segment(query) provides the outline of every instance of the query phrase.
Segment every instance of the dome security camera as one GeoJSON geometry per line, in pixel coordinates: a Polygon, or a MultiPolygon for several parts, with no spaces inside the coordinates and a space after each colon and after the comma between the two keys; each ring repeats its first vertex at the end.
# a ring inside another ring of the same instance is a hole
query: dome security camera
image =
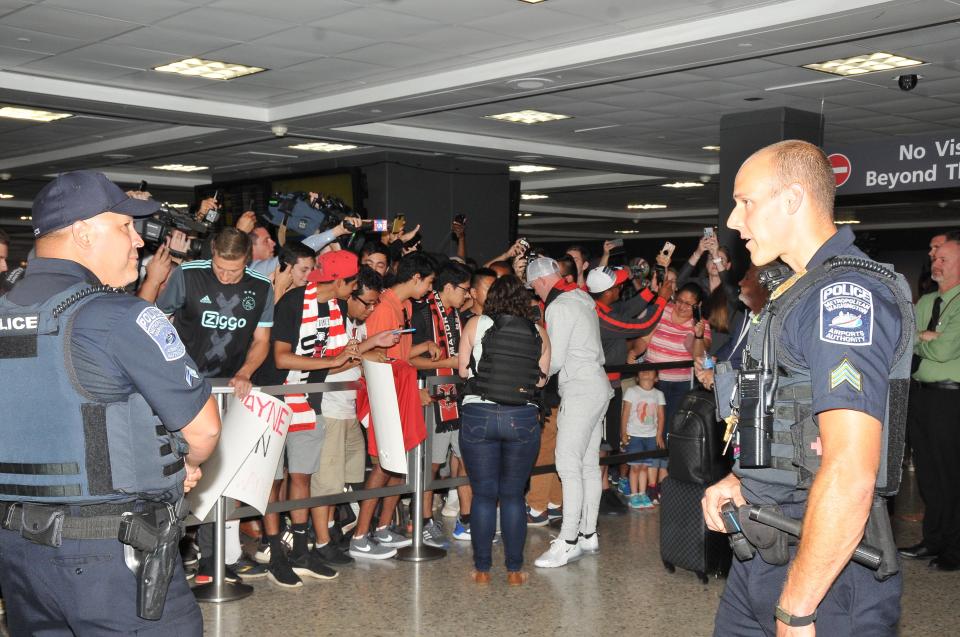
{"type": "Polygon", "coordinates": [[[919,76],[915,74],[908,75],[902,75],[897,78],[899,88],[903,91],[911,91],[916,87],[919,81],[919,76]]]}
{"type": "Polygon", "coordinates": [[[289,128],[285,125],[279,124],[271,126],[271,130],[275,136],[280,137],[285,136],[289,128]]]}

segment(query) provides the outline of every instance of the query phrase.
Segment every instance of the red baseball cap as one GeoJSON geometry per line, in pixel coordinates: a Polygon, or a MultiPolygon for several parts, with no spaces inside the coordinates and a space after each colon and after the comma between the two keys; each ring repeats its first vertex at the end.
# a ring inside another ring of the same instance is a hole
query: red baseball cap
{"type": "Polygon", "coordinates": [[[349,278],[357,275],[359,271],[358,258],[356,254],[347,250],[339,250],[325,253],[318,257],[316,268],[308,275],[307,280],[311,282],[326,283],[349,278]]]}

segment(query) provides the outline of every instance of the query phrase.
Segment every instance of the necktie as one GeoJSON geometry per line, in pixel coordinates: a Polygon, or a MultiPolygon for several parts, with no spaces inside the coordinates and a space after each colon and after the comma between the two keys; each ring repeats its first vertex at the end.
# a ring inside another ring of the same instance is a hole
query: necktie
{"type": "MultiPolygon", "coordinates": [[[[934,302],[930,319],[926,328],[927,331],[935,331],[939,320],[941,311],[942,297],[938,296],[937,297],[934,302]]],[[[915,354],[914,353],[912,360],[911,373],[915,373],[918,369],[922,361],[921,357],[915,354]]]]}

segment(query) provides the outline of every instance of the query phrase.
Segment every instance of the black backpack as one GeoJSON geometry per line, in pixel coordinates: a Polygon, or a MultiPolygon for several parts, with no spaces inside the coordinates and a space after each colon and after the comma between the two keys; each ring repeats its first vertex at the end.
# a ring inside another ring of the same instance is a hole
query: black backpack
{"type": "Polygon", "coordinates": [[[668,472],[671,478],[689,483],[707,485],[714,483],[729,473],[731,467],[729,461],[723,454],[723,423],[717,420],[713,393],[700,389],[694,389],[687,394],[674,414],[670,423],[668,445],[668,472]]]}
{"type": "Polygon", "coordinates": [[[466,392],[501,405],[525,405],[529,403],[539,403],[540,391],[537,384],[541,376],[539,361],[542,349],[542,339],[533,322],[525,318],[509,315],[499,315],[492,317],[494,324],[483,334],[481,359],[477,362],[471,354],[470,366],[474,376],[468,380],[466,392]]]}

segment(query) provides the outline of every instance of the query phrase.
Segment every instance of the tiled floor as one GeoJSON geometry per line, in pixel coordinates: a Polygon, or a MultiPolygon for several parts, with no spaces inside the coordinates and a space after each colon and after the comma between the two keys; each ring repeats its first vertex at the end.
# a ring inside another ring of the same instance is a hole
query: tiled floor
{"type": "MultiPolygon", "coordinates": [[[[502,547],[495,546],[494,583],[480,588],[467,578],[471,565],[470,543],[456,542],[445,559],[419,564],[393,561],[364,562],[342,569],[339,579],[327,582],[312,581],[296,591],[284,591],[264,580],[254,582],[255,593],[243,601],[217,605],[203,605],[207,635],[299,636],[304,635],[423,636],[574,635],[615,634],[666,637],[694,637],[712,634],[712,620],[724,582],[712,579],[705,587],[689,572],[666,573],[659,560],[658,512],[638,512],[600,520],[601,553],[559,570],[531,569],[530,581],[525,587],[507,588],[502,563],[502,547]]],[[[960,606],[960,575],[929,572],[924,562],[906,562],[901,636],[956,635],[957,610],[960,606]]],[[[525,553],[530,562],[548,545],[551,529],[530,529],[525,553]]],[[[918,540],[920,523],[898,519],[895,525],[901,545],[918,540]]],[[[898,503],[901,514],[917,512],[916,495],[909,480],[898,503]]]]}

